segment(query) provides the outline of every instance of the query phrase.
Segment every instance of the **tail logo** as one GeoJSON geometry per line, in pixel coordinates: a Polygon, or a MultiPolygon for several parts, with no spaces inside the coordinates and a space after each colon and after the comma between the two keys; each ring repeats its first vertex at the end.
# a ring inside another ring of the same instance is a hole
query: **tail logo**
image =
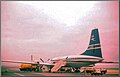
{"type": "Polygon", "coordinates": [[[95,41],[95,38],[93,34],[91,37],[92,42],[93,41],[95,41]]]}

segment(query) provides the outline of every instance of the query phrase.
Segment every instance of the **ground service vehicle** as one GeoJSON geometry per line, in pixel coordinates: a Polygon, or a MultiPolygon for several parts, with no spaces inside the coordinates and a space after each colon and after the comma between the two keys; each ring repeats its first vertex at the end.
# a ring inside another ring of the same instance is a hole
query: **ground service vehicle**
{"type": "Polygon", "coordinates": [[[106,74],[107,70],[106,69],[98,68],[97,69],[93,69],[95,70],[90,74],[93,75],[101,75],[106,74]]]}
{"type": "Polygon", "coordinates": [[[38,68],[36,64],[21,64],[19,68],[21,72],[22,71],[37,71],[38,68]]]}
{"type": "Polygon", "coordinates": [[[100,68],[88,67],[84,67],[80,69],[80,72],[87,73],[85,74],[97,75],[101,75],[106,74],[107,70],[107,69],[100,68]]]}

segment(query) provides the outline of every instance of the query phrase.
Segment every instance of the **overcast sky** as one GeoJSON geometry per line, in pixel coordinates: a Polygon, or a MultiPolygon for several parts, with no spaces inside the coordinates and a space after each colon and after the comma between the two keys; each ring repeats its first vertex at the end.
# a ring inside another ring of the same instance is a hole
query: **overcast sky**
{"type": "Polygon", "coordinates": [[[118,61],[119,59],[119,47],[118,40],[119,40],[118,36],[119,32],[118,17],[118,2],[116,1],[64,1],[15,1],[2,1],[1,4],[1,45],[2,49],[1,54],[1,58],[4,59],[26,61],[30,61],[30,55],[33,55],[35,60],[39,60],[40,57],[46,60],[53,57],[69,55],[80,54],[86,50],[88,46],[90,37],[91,30],[95,28],[98,28],[99,30],[102,49],[103,58],[106,60],[111,61],[118,61]]]}

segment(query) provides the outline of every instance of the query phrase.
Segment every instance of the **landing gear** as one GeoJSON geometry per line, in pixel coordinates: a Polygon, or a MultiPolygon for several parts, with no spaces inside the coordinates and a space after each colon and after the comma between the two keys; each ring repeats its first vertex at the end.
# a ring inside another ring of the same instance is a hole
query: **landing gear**
{"type": "Polygon", "coordinates": [[[78,68],[71,68],[71,72],[80,72],[80,69],[78,68]]]}
{"type": "Polygon", "coordinates": [[[76,67],[75,72],[80,72],[80,70],[81,69],[77,68],[76,67]]]}
{"type": "Polygon", "coordinates": [[[44,65],[45,66],[42,66],[41,70],[42,68],[42,72],[50,72],[50,68],[49,67],[44,65]]]}

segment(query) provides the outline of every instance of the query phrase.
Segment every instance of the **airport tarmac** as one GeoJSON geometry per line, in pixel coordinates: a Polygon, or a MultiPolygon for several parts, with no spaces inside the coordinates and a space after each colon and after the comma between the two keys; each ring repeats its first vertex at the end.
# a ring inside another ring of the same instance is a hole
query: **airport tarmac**
{"type": "MultiPolygon", "coordinates": [[[[80,73],[48,73],[34,72],[27,72],[19,71],[18,68],[9,68],[9,70],[8,68],[6,72],[5,70],[3,71],[2,69],[3,73],[2,71],[2,76],[90,76],[90,75],[82,73],[78,72],[80,73]]],[[[108,69],[106,74],[102,75],[105,76],[119,76],[119,70],[117,69],[108,69]]]]}

